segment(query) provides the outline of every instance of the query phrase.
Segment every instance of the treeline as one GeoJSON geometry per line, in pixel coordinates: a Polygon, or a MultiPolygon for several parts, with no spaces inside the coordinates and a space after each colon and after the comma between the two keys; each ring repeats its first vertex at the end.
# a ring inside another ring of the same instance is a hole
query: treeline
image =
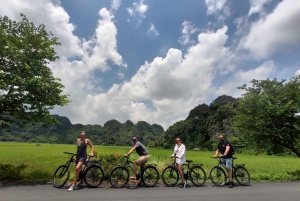
{"type": "Polygon", "coordinates": [[[87,138],[91,139],[94,144],[101,145],[111,145],[124,146],[132,144],[132,137],[136,136],[146,144],[152,141],[160,141],[164,133],[164,130],[162,126],[157,124],[150,124],[144,121],[140,121],[135,124],[128,119],[125,123],[121,123],[116,120],[107,121],[103,126],[99,125],[94,125],[72,124],[68,118],[57,115],[52,115],[61,123],[44,127],[40,124],[36,125],[28,124],[23,128],[14,125],[10,128],[0,129],[0,141],[11,141],[26,142],[49,143],[69,144],[73,144],[83,130],[87,132],[87,138]]]}

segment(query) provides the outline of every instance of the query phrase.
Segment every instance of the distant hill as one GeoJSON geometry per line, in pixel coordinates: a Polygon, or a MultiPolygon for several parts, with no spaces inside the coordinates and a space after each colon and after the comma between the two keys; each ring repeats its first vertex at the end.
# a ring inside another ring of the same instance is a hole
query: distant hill
{"type": "Polygon", "coordinates": [[[10,127],[12,128],[2,129],[0,127],[0,141],[7,141],[30,142],[50,143],[73,144],[83,130],[86,131],[87,138],[91,139],[94,144],[103,145],[132,145],[132,136],[137,136],[145,145],[152,141],[161,140],[164,133],[164,129],[161,125],[155,124],[150,125],[150,124],[144,121],[140,121],[135,124],[128,119],[125,123],[121,123],[116,120],[110,120],[106,122],[103,126],[99,125],[94,125],[72,124],[67,117],[57,115],[53,115],[61,124],[54,125],[50,125],[44,128],[40,125],[28,125],[23,128],[15,126],[10,127]]]}

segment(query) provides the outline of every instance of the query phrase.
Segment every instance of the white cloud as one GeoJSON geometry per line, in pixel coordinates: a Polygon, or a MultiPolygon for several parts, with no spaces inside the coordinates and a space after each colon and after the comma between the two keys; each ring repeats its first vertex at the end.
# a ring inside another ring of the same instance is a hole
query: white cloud
{"type": "Polygon", "coordinates": [[[223,22],[230,14],[230,9],[228,5],[227,4],[227,0],[205,0],[205,3],[207,7],[207,15],[214,15],[217,19],[219,22],[223,22]]]}
{"type": "Polygon", "coordinates": [[[216,93],[216,95],[230,94],[231,96],[235,97],[239,97],[245,92],[236,88],[245,84],[247,84],[248,85],[250,81],[254,79],[259,80],[264,80],[270,77],[274,72],[276,68],[273,61],[271,60],[265,62],[257,68],[246,71],[244,71],[240,70],[232,75],[223,85],[219,87],[216,93]]]}
{"type": "Polygon", "coordinates": [[[121,4],[121,0],[112,0],[111,3],[111,10],[113,11],[117,11],[119,8],[121,4]]]}
{"type": "Polygon", "coordinates": [[[271,0],[252,0],[248,1],[250,2],[250,9],[248,15],[248,16],[252,16],[251,15],[256,13],[260,13],[264,11],[264,6],[269,3],[273,1],[271,0]]]}
{"type": "Polygon", "coordinates": [[[287,49],[288,48],[292,47],[300,42],[300,28],[299,24],[300,18],[300,1],[288,0],[283,0],[275,9],[273,12],[260,19],[252,24],[249,34],[241,41],[240,46],[250,51],[256,59],[262,59],[267,58],[273,54],[287,49]]]}
{"type": "Polygon", "coordinates": [[[154,25],[153,24],[152,22],[151,25],[147,32],[147,34],[155,36],[158,36],[159,34],[154,25]]]}
{"type": "Polygon", "coordinates": [[[117,43],[116,39],[117,31],[116,27],[112,21],[112,19],[115,17],[109,13],[104,7],[99,12],[99,16],[102,18],[98,22],[98,26],[95,33],[94,37],[87,41],[84,41],[83,44],[84,51],[88,53],[84,55],[84,60],[89,68],[93,69],[97,68],[103,71],[110,69],[106,62],[110,60],[117,65],[126,67],[128,65],[122,60],[122,56],[117,52],[117,43]]]}
{"type": "Polygon", "coordinates": [[[80,46],[80,39],[72,33],[76,27],[72,24],[68,22],[70,17],[65,11],[59,4],[53,4],[51,0],[46,0],[42,1],[38,0],[26,1],[21,0],[7,1],[1,0],[0,3],[2,5],[0,8],[0,12],[2,16],[7,15],[10,19],[19,21],[21,19],[20,14],[21,13],[25,14],[28,19],[36,25],[45,24],[48,32],[51,31],[59,40],[63,44],[60,46],[55,48],[58,55],[62,55],[70,57],[75,56],[79,56],[83,54],[82,50],[80,46]],[[73,49],[69,49],[70,45],[73,49]]]}
{"type": "Polygon", "coordinates": [[[127,9],[128,12],[131,17],[136,17],[136,18],[138,22],[138,26],[140,25],[142,21],[145,17],[145,14],[148,8],[148,5],[143,4],[143,0],[140,0],[139,4],[138,2],[134,2],[132,7],[128,8],[127,9]]]}
{"type": "Polygon", "coordinates": [[[190,39],[190,36],[198,31],[198,29],[194,27],[196,26],[192,24],[192,23],[188,21],[184,21],[182,24],[182,35],[179,40],[179,43],[182,45],[194,44],[195,42],[195,41],[190,39]]]}

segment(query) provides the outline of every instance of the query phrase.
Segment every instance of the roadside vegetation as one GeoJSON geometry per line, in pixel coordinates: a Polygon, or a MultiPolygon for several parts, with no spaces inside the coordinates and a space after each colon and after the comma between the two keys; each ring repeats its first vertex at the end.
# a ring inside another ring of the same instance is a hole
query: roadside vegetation
{"type": "MultiPolygon", "coordinates": [[[[48,144],[22,143],[0,142],[0,156],[1,160],[0,167],[0,181],[18,181],[32,183],[50,183],[53,173],[58,166],[65,163],[68,159],[68,155],[62,152],[76,152],[76,145],[48,144]]],[[[300,180],[300,163],[299,158],[291,156],[269,156],[261,154],[257,155],[253,151],[248,153],[238,154],[234,156],[238,158],[235,162],[237,164],[245,164],[251,175],[251,181],[289,181],[300,180]]],[[[120,163],[123,157],[123,154],[127,153],[130,147],[107,146],[95,146],[97,159],[103,167],[106,178],[113,167],[120,163]]],[[[207,175],[208,175],[210,168],[216,164],[217,160],[210,158],[214,153],[210,151],[199,151],[187,150],[187,159],[193,160],[197,164],[202,163],[207,175]]],[[[161,149],[149,148],[149,150],[151,157],[148,163],[156,163],[160,174],[165,166],[172,162],[170,156],[172,153],[172,149],[161,149]]],[[[135,153],[130,156],[132,160],[136,158],[137,154],[135,153]]],[[[74,167],[71,167],[71,180],[73,177],[74,167]]]]}

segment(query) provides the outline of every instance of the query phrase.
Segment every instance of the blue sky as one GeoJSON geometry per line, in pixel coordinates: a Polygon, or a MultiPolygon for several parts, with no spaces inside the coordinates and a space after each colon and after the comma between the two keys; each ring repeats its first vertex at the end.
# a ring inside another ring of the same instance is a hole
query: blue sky
{"type": "Polygon", "coordinates": [[[0,0],[0,15],[6,15],[14,20],[20,20],[19,13],[24,13],[28,19],[36,24],[45,24],[48,31],[52,31],[63,45],[55,48],[60,59],[49,65],[55,76],[60,78],[65,87],[64,93],[70,94],[71,103],[64,107],[56,107],[51,113],[69,117],[72,123],[95,124],[103,125],[107,121],[113,119],[123,122],[129,119],[134,122],[143,121],[160,124],[166,129],[176,122],[186,118],[190,110],[202,103],[209,103],[219,96],[224,94],[239,98],[244,92],[236,88],[254,79],[265,79],[269,78],[286,79],[299,74],[300,60],[300,1],[296,0],[135,0],[84,0],[18,0],[10,1],[0,0]]]}

